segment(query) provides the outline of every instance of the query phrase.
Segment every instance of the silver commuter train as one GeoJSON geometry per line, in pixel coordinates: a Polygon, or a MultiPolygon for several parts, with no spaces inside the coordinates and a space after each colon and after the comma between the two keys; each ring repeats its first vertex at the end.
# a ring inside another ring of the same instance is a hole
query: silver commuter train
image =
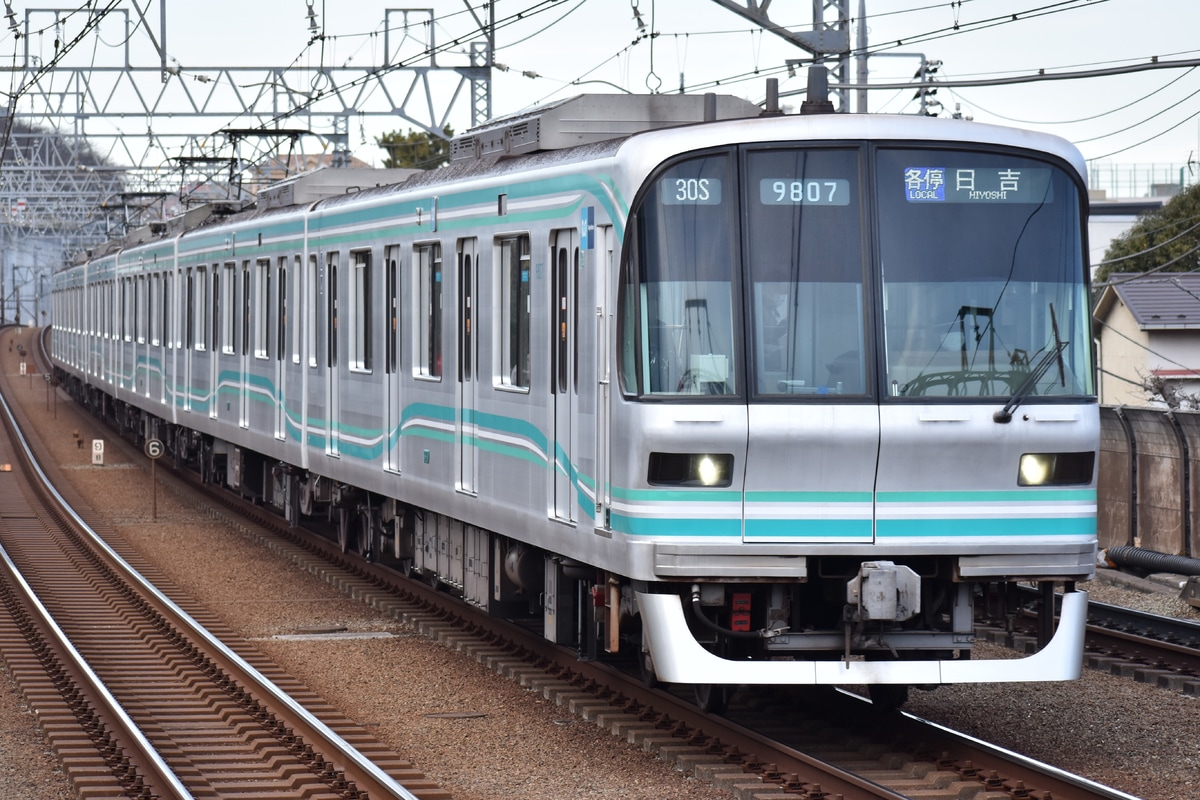
{"type": "Polygon", "coordinates": [[[871,684],[878,697],[901,703],[908,684],[1072,679],[1080,673],[1087,596],[1073,585],[1094,575],[1098,424],[1088,303],[1085,166],[1076,148],[1055,137],[964,121],[888,116],[766,114],[734,98],[584,96],[472,132],[454,143],[455,161],[435,172],[385,174],[379,187],[375,176],[328,170],[263,194],[255,210],[159,225],[55,275],[53,359],[71,390],[138,438],[160,437],[176,461],[276,508],[294,522],[324,519],[345,548],[422,575],[499,614],[540,616],[545,636],[589,655],[636,652],[650,678],[695,685],[708,706],[734,684],[871,684]],[[1041,585],[1044,648],[1021,660],[972,660],[973,609],[1017,581],[1041,585]],[[1065,588],[1057,630],[1050,600],[1056,582],[1065,588]]]}

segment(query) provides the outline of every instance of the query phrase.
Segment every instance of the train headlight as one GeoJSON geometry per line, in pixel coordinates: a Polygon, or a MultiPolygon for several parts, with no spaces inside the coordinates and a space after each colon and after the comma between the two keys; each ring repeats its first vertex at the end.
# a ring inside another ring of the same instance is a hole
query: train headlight
{"type": "Polygon", "coordinates": [[[664,453],[654,452],[649,455],[648,482],[653,485],[682,486],[727,487],[732,484],[733,458],[732,454],[708,454],[664,453]]]}
{"type": "Polygon", "coordinates": [[[697,475],[702,485],[707,486],[713,486],[720,482],[721,478],[721,470],[712,456],[705,455],[700,457],[696,467],[697,471],[697,475]]]}
{"type": "Polygon", "coordinates": [[[1034,486],[1044,485],[1051,472],[1052,464],[1052,456],[1045,454],[1023,454],[1020,460],[1019,476],[1018,485],[1034,486]]]}
{"type": "Polygon", "coordinates": [[[1027,453],[1022,455],[1019,463],[1018,486],[1055,486],[1088,484],[1092,479],[1095,460],[1095,452],[1081,452],[1079,453],[1027,453]]]}

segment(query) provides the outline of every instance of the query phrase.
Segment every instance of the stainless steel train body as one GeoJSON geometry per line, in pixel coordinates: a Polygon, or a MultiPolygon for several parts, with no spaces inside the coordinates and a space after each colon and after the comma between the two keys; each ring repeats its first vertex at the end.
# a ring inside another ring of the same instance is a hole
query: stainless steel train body
{"type": "Polygon", "coordinates": [[[53,357],[75,392],[141,437],[159,436],[176,459],[299,520],[327,519],[346,547],[438,580],[480,606],[542,616],[546,636],[592,653],[633,650],[662,680],[705,685],[756,683],[920,684],[1072,678],[1080,671],[1085,596],[1073,584],[1094,574],[1097,431],[1087,292],[1084,165],[1076,149],[1056,138],[962,121],[851,115],[778,115],[670,127],[551,151],[470,159],[398,183],[308,203],[243,212],[96,256],[56,275],[53,357]],[[972,660],[973,608],[989,591],[1018,580],[1065,587],[1060,623],[1044,649],[1021,660],[972,660]]]}

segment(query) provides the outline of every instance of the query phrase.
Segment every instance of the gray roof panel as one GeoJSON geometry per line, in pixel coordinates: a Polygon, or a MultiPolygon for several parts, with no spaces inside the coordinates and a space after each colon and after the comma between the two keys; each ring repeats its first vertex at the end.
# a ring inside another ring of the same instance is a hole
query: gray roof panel
{"type": "Polygon", "coordinates": [[[1200,274],[1186,273],[1157,273],[1144,275],[1127,273],[1117,273],[1109,276],[1110,285],[1133,315],[1141,329],[1179,329],[1200,328],[1200,274]]]}

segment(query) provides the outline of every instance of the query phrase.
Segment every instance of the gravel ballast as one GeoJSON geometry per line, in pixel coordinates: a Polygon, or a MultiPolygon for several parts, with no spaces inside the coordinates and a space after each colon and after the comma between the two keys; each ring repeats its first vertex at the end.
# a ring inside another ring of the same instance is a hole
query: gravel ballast
{"type": "MultiPolygon", "coordinates": [[[[107,515],[115,529],[191,596],[200,598],[228,624],[461,800],[492,798],[730,798],[727,792],[693,779],[444,646],[428,640],[336,590],[159,488],[156,520],[151,520],[146,461],[129,455],[91,420],[75,416],[69,403],[60,396],[55,419],[45,407],[41,385],[27,394],[21,383],[18,397],[46,437],[56,459],[86,499],[107,515]],[[106,467],[92,467],[89,447],[76,448],[74,429],[86,441],[106,439],[106,467]],[[287,637],[308,631],[339,629],[350,635],[287,637]]],[[[1080,682],[958,686],[912,692],[907,708],[913,713],[1084,775],[1147,800],[1193,800],[1200,795],[1200,700],[1087,670],[1080,682]]],[[[36,721],[23,705],[7,673],[0,669],[0,797],[62,797],[63,779],[36,733],[36,721]]],[[[1180,615],[1196,617],[1195,610],[1171,596],[1146,594],[1096,581],[1092,587],[1095,598],[1118,603],[1168,604],[1180,615]]],[[[0,338],[0,362],[12,377],[17,366],[0,338]]]]}

